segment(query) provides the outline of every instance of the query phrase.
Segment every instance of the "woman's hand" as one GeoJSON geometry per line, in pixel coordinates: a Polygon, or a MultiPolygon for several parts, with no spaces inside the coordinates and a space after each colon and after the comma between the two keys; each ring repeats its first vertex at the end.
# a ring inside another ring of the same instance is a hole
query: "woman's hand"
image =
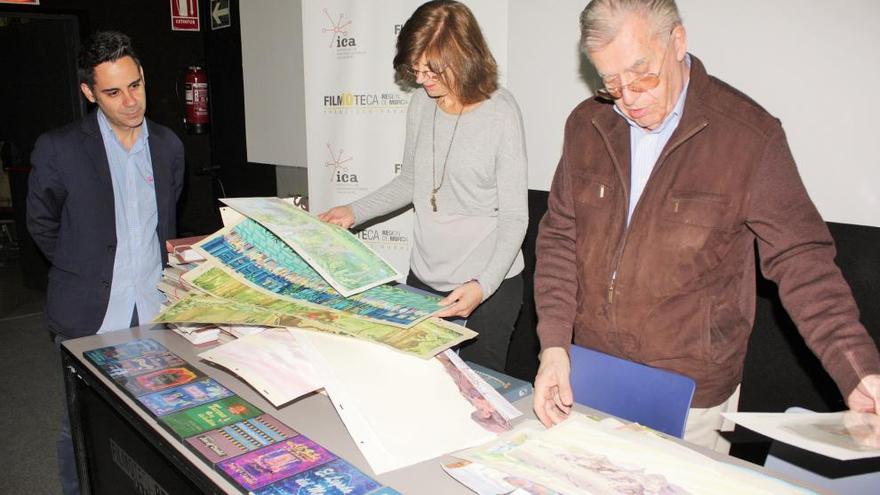
{"type": "Polygon", "coordinates": [[[329,223],[348,229],[354,225],[354,215],[351,206],[347,205],[332,207],[331,209],[318,215],[318,218],[323,221],[329,223]]]}
{"type": "Polygon", "coordinates": [[[435,315],[439,317],[448,317],[457,316],[467,318],[482,301],[483,295],[481,286],[476,280],[472,280],[456,288],[452,292],[439,302],[439,304],[447,307],[435,315]]]}

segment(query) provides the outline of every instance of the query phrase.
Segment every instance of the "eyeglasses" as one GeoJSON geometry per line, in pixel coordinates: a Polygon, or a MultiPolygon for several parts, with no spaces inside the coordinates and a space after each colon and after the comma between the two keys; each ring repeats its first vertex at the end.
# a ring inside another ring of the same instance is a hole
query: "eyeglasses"
{"type": "Polygon", "coordinates": [[[443,71],[437,72],[430,70],[419,70],[412,67],[408,65],[399,66],[403,71],[414,79],[418,79],[419,75],[423,76],[426,79],[431,80],[435,80],[439,79],[443,71]]]}
{"type": "Polygon", "coordinates": [[[656,88],[660,83],[660,75],[668,53],[669,47],[672,43],[671,32],[670,38],[667,42],[661,63],[656,73],[647,73],[638,77],[629,83],[624,85],[611,87],[605,86],[597,90],[597,95],[602,98],[610,100],[614,100],[622,98],[624,88],[637,93],[642,93],[656,88]]]}

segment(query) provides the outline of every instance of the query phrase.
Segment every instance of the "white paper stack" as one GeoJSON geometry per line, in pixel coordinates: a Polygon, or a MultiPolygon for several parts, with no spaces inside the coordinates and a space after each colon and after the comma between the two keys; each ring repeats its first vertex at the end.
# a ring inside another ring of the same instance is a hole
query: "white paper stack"
{"type": "Polygon", "coordinates": [[[493,439],[496,435],[480,427],[471,417],[474,408],[461,394],[455,384],[437,360],[424,360],[356,339],[302,330],[292,330],[306,349],[313,364],[322,372],[326,391],[352,437],[375,473],[380,474],[414,464],[493,439]]]}

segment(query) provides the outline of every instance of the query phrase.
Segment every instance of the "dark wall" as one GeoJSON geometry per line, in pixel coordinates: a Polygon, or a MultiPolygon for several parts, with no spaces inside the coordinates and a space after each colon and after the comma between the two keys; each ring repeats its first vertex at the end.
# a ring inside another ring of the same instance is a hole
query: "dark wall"
{"type": "MultiPolygon", "coordinates": [[[[230,0],[231,27],[207,31],[206,58],[209,71],[211,98],[215,103],[211,106],[212,164],[216,171],[221,195],[223,191],[230,197],[276,196],[276,179],[274,166],[247,162],[245,133],[241,38],[239,19],[238,0],[230,0]]],[[[288,89],[276,87],[278,92],[288,89]]],[[[204,10],[207,16],[207,6],[204,10]]]]}
{"type": "MultiPolygon", "coordinates": [[[[244,111],[238,0],[230,1],[231,27],[213,31],[210,22],[210,0],[200,0],[201,32],[171,31],[170,2],[163,0],[44,0],[36,6],[0,5],[0,15],[69,15],[75,17],[78,30],[69,42],[77,45],[96,30],[119,30],[131,36],[145,72],[149,118],[174,130],[184,143],[186,155],[186,184],[178,209],[178,227],[180,236],[210,233],[220,227],[216,198],[223,196],[270,196],[276,193],[274,167],[247,163],[245,155],[244,111]],[[209,74],[211,127],[207,134],[189,134],[184,123],[183,79],[189,65],[201,65],[209,74]]],[[[26,167],[33,142],[38,134],[63,123],[34,108],[24,108],[21,115],[4,115],[5,120],[35,122],[36,129],[21,147],[22,165],[26,167]]],[[[24,78],[54,78],[50,71],[41,70],[35,75],[17,73],[12,76],[24,82],[24,78]]],[[[20,201],[12,206],[19,212],[23,207],[20,201]]],[[[19,186],[18,197],[23,198],[26,193],[19,186]]],[[[72,88],[76,98],[80,98],[77,88],[72,88]]],[[[68,116],[62,120],[69,121],[76,116],[68,116]]],[[[26,276],[25,281],[40,278],[26,276]]]]}
{"type": "MultiPolygon", "coordinates": [[[[775,284],[760,277],[758,284],[758,300],[755,326],[749,343],[740,402],[740,410],[781,412],[792,405],[822,412],[844,410],[846,406],[842,396],[813,353],[808,349],[782,306],[775,284]]],[[[837,249],[836,261],[852,290],[861,313],[860,319],[874,339],[875,343],[880,345],[880,307],[876,304],[880,281],[880,228],[828,222],[828,226],[835,241],[837,249]]]]}

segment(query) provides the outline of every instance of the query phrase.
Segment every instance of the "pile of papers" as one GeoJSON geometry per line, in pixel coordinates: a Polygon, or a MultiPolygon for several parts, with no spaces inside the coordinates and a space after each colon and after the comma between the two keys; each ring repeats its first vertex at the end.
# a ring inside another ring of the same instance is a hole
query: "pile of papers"
{"type": "Polygon", "coordinates": [[[230,335],[227,342],[200,353],[200,357],[239,376],[277,407],[324,387],[353,438],[376,474],[396,469],[495,438],[498,432],[510,430],[510,420],[521,414],[448,349],[477,335],[472,330],[430,315],[440,310],[439,297],[387,283],[401,275],[348,231],[326,223],[276,198],[240,198],[224,201],[240,215],[225,215],[232,224],[193,243],[179,244],[160,285],[169,303],[153,322],[171,324],[176,332],[194,343],[209,329],[230,335]]]}

